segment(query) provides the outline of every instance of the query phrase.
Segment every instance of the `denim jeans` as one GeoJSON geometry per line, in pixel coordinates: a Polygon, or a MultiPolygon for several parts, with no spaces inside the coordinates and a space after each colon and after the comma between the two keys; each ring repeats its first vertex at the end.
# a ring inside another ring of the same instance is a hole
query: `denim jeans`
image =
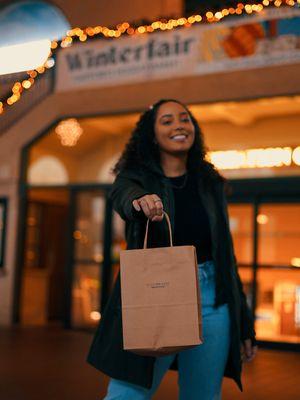
{"type": "MultiPolygon", "coordinates": [[[[227,304],[223,304],[217,308],[213,308],[215,297],[215,267],[213,261],[207,261],[198,265],[201,293],[202,308],[203,334],[204,343],[190,349],[184,350],[178,353],[178,373],[179,395],[179,400],[220,400],[222,381],[229,350],[230,340],[230,324],[228,306],[227,304]]],[[[169,355],[156,358],[154,366],[154,372],[153,383],[151,389],[147,389],[121,380],[111,379],[108,387],[108,391],[104,400],[147,400],[152,398],[165,374],[174,360],[175,355],[169,355]]]]}

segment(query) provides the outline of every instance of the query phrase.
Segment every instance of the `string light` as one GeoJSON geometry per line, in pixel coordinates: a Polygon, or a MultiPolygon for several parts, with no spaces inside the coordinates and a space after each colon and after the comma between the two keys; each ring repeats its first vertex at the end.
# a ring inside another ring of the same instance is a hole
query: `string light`
{"type": "MultiPolygon", "coordinates": [[[[60,42],[54,39],[51,43],[51,51],[47,60],[43,66],[27,72],[30,78],[24,81],[30,82],[25,84],[25,89],[30,89],[38,75],[44,73],[46,68],[51,68],[56,64],[52,56],[59,47],[63,49],[71,46],[76,39],[82,42],[86,42],[89,38],[93,38],[100,35],[106,38],[119,38],[124,35],[139,35],[148,34],[159,30],[161,31],[172,30],[178,27],[189,27],[201,22],[213,23],[218,22],[228,16],[235,15],[240,15],[244,13],[251,14],[254,12],[259,13],[266,7],[273,5],[279,7],[284,5],[292,7],[296,4],[300,4],[300,0],[262,0],[262,3],[252,4],[248,4],[238,3],[236,7],[224,8],[216,12],[208,11],[203,15],[192,15],[187,18],[181,17],[177,19],[161,20],[155,21],[148,25],[144,24],[136,27],[131,26],[128,22],[118,23],[114,29],[99,25],[94,27],[90,26],[84,29],[77,27],[67,31],[66,35],[60,42]]],[[[16,82],[12,88],[12,94],[8,98],[0,100],[0,115],[4,113],[6,105],[11,105],[20,99],[24,86],[18,85],[16,90],[16,82]]]]}

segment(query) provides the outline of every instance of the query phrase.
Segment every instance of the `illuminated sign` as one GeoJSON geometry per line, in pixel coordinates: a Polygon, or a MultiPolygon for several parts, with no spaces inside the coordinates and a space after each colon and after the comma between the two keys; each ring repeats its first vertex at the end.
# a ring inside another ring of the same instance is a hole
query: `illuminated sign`
{"type": "Polygon", "coordinates": [[[239,150],[220,151],[210,152],[208,155],[209,160],[216,166],[216,168],[225,170],[228,169],[258,168],[288,167],[294,165],[300,166],[300,146],[295,148],[287,147],[261,148],[257,149],[239,150]]]}

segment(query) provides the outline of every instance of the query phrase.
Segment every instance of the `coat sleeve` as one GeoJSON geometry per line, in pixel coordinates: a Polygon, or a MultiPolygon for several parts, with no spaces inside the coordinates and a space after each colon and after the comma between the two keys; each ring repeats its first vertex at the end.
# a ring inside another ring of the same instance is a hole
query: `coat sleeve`
{"type": "Polygon", "coordinates": [[[251,310],[248,305],[246,295],[243,289],[243,285],[239,274],[237,264],[237,260],[234,252],[234,248],[232,236],[230,230],[229,223],[228,206],[225,191],[223,186],[224,209],[227,222],[228,226],[230,243],[232,249],[232,253],[234,258],[235,273],[237,278],[237,282],[241,300],[241,326],[240,324],[241,332],[241,340],[251,339],[252,344],[256,344],[256,333],[254,327],[254,322],[251,310]]]}
{"type": "Polygon", "coordinates": [[[142,210],[140,211],[135,210],[132,204],[133,200],[137,199],[147,194],[152,194],[148,191],[142,187],[141,183],[127,175],[121,172],[116,178],[112,186],[109,196],[113,203],[113,207],[115,210],[121,217],[124,221],[142,220],[146,218],[142,210]]]}
{"type": "Polygon", "coordinates": [[[256,344],[256,333],[254,327],[254,322],[253,318],[252,313],[248,305],[246,297],[238,270],[236,261],[236,257],[235,259],[235,263],[236,273],[241,300],[241,339],[243,340],[250,339],[252,340],[252,344],[256,344]]]}

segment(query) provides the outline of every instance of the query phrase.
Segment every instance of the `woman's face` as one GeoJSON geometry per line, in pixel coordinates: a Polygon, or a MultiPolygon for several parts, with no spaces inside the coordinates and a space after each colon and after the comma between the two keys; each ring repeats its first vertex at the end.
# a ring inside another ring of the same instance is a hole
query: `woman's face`
{"type": "Polygon", "coordinates": [[[189,114],[181,104],[174,102],[168,102],[161,105],[158,109],[155,124],[155,138],[161,151],[171,154],[187,153],[193,144],[195,136],[195,128],[189,114]]]}

